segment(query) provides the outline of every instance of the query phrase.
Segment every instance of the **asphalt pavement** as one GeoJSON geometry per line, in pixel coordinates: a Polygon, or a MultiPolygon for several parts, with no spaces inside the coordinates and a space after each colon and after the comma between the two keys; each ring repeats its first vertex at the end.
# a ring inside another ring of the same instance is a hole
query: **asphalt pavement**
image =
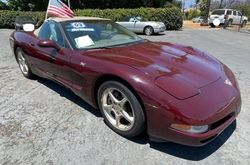
{"type": "Polygon", "coordinates": [[[181,31],[168,31],[163,34],[148,37],[142,35],[141,37],[149,39],[153,41],[164,41],[171,42],[193,46],[209,53],[213,55],[232,69],[238,80],[240,87],[243,101],[241,113],[238,117],[236,122],[229,127],[218,137],[214,141],[203,147],[189,147],[172,143],[160,143],[150,142],[145,134],[135,139],[127,139],[120,136],[115,133],[105,125],[99,111],[90,106],[78,97],[68,90],[48,80],[39,78],[34,80],[29,80],[23,77],[16,63],[9,46],[9,42],[8,38],[12,30],[0,29],[0,164],[6,165],[13,164],[46,164],[50,165],[57,164],[113,164],[158,165],[173,164],[188,165],[192,164],[213,165],[225,165],[230,164],[245,165],[250,164],[250,49],[250,34],[241,33],[218,29],[195,30],[189,29],[185,29],[181,31]]]}

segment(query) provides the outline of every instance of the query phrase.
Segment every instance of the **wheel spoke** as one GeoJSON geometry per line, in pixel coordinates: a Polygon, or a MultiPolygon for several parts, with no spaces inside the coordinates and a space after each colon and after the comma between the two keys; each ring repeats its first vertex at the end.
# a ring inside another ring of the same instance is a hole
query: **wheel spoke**
{"type": "Polygon", "coordinates": [[[20,55],[18,57],[18,61],[21,62],[23,61],[20,55]]]}
{"type": "Polygon", "coordinates": [[[26,63],[24,61],[24,68],[26,72],[28,71],[28,67],[26,63]]]}
{"type": "Polygon", "coordinates": [[[130,123],[134,122],[133,121],[133,117],[132,117],[124,110],[121,111],[122,117],[123,117],[130,123]]]}
{"type": "Polygon", "coordinates": [[[111,89],[108,93],[109,96],[113,104],[114,103],[119,103],[119,102],[115,96],[113,94],[111,89]]]}
{"type": "Polygon", "coordinates": [[[115,117],[116,123],[116,127],[120,127],[121,123],[120,122],[121,116],[116,114],[115,117]]]}
{"type": "Polygon", "coordinates": [[[125,104],[128,100],[125,96],[123,99],[119,101],[119,105],[122,109],[123,108],[125,104]]]}
{"type": "Polygon", "coordinates": [[[105,104],[104,106],[103,104],[103,108],[106,112],[111,113],[112,109],[112,105],[105,104]]]}

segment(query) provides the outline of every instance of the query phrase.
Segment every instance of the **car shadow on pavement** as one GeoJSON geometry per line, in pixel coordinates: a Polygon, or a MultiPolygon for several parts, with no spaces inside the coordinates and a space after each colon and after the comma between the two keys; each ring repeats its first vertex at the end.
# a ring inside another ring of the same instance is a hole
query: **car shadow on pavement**
{"type": "Polygon", "coordinates": [[[76,95],[70,90],[54,82],[53,81],[38,77],[39,78],[36,78],[38,82],[42,84],[51,89],[59,94],[60,94],[60,96],[64,97],[73,102],[84,109],[88,111],[97,117],[101,117],[101,115],[100,111],[94,108],[86,102],[76,95]]]}
{"type": "MultiPolygon", "coordinates": [[[[141,145],[149,144],[151,148],[162,152],[171,155],[184,159],[196,161],[198,161],[206,158],[212,154],[220,148],[228,139],[233,133],[235,131],[236,127],[236,121],[234,121],[231,125],[224,130],[218,137],[211,142],[201,147],[192,147],[174,143],[170,142],[156,142],[150,141],[146,132],[146,131],[142,134],[141,135],[134,138],[127,139],[141,145]]],[[[42,78],[37,78],[38,82],[44,85],[61,95],[61,96],[66,98],[88,111],[97,117],[101,117],[101,115],[100,111],[94,108],[79,97],[72,92],[66,88],[53,82],[53,81],[42,78]]]]}

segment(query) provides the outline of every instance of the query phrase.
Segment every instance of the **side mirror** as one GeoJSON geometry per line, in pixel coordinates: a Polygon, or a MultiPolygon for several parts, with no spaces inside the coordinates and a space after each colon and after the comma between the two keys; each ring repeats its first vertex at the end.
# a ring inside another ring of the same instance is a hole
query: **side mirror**
{"type": "Polygon", "coordinates": [[[57,50],[61,49],[59,48],[61,47],[57,45],[54,41],[50,40],[42,40],[38,42],[38,46],[43,47],[51,48],[55,48],[57,50]]]}

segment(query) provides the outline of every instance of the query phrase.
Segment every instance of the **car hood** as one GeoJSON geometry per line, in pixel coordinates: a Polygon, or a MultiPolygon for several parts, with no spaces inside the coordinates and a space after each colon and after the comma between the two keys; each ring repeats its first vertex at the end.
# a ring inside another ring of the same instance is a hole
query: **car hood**
{"type": "Polygon", "coordinates": [[[91,55],[117,63],[125,64],[137,69],[143,72],[150,77],[155,80],[155,84],[164,90],[175,96],[180,99],[184,99],[199,93],[199,88],[207,85],[219,79],[222,71],[220,62],[218,62],[215,58],[204,53],[195,48],[191,47],[168,43],[162,42],[146,42],[141,44],[136,44],[131,46],[90,52],[90,56],[91,55]],[[180,91],[177,94],[175,88],[180,91]]]}
{"type": "Polygon", "coordinates": [[[154,23],[158,24],[162,26],[164,26],[166,25],[162,22],[149,21],[147,22],[150,23],[154,23]]]}

